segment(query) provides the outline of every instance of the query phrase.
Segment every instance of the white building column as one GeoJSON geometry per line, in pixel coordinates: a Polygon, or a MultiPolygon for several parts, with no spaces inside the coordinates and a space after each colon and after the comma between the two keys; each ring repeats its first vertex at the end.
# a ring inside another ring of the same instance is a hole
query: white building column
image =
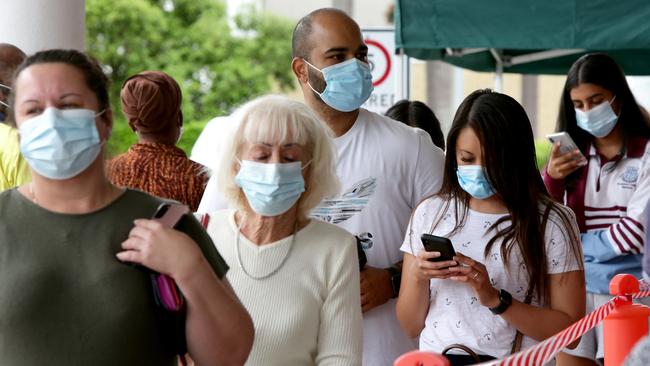
{"type": "Polygon", "coordinates": [[[2,0],[0,10],[0,43],[11,43],[22,49],[25,53],[30,54],[40,50],[55,48],[69,48],[81,50],[85,50],[85,0],[2,0]]]}

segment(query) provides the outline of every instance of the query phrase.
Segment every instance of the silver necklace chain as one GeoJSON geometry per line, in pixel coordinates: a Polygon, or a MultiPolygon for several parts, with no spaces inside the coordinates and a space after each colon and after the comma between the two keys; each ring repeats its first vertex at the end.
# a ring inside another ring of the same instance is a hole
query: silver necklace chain
{"type": "Polygon", "coordinates": [[[236,257],[238,264],[242,271],[245,275],[252,279],[259,280],[263,280],[270,277],[279,271],[283,267],[291,253],[293,247],[295,243],[297,231],[298,224],[298,220],[296,220],[289,248],[287,252],[279,265],[274,269],[267,274],[260,276],[255,276],[249,273],[244,266],[243,262],[241,258],[240,245],[241,227],[243,223],[243,216],[241,222],[237,229],[236,244],[236,257]]]}

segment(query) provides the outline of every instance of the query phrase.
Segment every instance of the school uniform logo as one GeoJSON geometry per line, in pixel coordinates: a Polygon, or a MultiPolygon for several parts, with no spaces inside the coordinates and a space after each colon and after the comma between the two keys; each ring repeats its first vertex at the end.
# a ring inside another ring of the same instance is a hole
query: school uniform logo
{"type": "Polygon", "coordinates": [[[618,185],[620,188],[627,189],[636,189],[636,183],[639,177],[638,173],[639,167],[627,166],[624,171],[620,178],[618,185]]]}
{"type": "Polygon", "coordinates": [[[636,167],[627,167],[622,177],[622,180],[627,183],[635,183],[638,179],[638,168],[636,167]]]}

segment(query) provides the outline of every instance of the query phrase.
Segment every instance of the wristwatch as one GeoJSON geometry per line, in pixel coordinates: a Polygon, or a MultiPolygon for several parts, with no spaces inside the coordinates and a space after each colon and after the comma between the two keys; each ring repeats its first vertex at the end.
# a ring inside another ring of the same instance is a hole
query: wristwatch
{"type": "Polygon", "coordinates": [[[394,298],[398,297],[400,288],[401,280],[401,272],[397,270],[397,269],[393,267],[386,268],[386,270],[390,273],[390,277],[392,289],[393,293],[392,298],[394,298]]]}
{"type": "Polygon", "coordinates": [[[507,291],[503,289],[502,288],[499,292],[499,303],[496,307],[490,308],[489,309],[493,314],[498,315],[503,313],[509,308],[512,303],[512,295],[507,291]]]}

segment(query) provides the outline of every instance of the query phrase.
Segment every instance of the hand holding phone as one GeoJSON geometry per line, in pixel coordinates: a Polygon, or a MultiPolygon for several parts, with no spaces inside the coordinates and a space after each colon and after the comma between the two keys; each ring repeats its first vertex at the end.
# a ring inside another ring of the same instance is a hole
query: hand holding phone
{"type": "Polygon", "coordinates": [[[182,217],[190,212],[188,206],[182,204],[172,203],[161,203],[158,207],[152,218],[153,220],[158,221],[162,223],[168,227],[173,228],[176,226],[182,217]]]}
{"type": "Polygon", "coordinates": [[[578,147],[573,140],[570,135],[566,132],[560,132],[551,134],[547,135],[547,137],[552,144],[560,142],[560,146],[559,151],[561,156],[567,153],[573,152],[577,150],[580,154],[576,156],[575,155],[574,160],[584,161],[585,162],[580,164],[582,165],[586,164],[586,160],[583,154],[580,152],[578,147]]]}
{"type": "Polygon", "coordinates": [[[427,259],[433,262],[452,261],[454,256],[456,255],[452,242],[447,238],[424,233],[421,237],[421,240],[423,244],[426,251],[431,252],[439,252],[441,256],[434,258],[427,259]]]}
{"type": "Polygon", "coordinates": [[[559,143],[559,149],[554,146],[547,167],[547,172],[553,179],[562,179],[580,167],[587,164],[587,160],[579,150],[577,146],[568,133],[564,132],[561,132],[552,134],[546,136],[554,145],[559,143]]]}
{"type": "MultiPolygon", "coordinates": [[[[178,288],[174,280],[170,277],[159,273],[154,272],[150,274],[156,303],[169,311],[179,311],[182,307],[184,303],[183,293],[178,288]]],[[[188,206],[180,204],[170,203],[163,203],[157,209],[152,218],[153,220],[161,222],[167,227],[174,228],[185,214],[190,212],[188,206]]]]}

